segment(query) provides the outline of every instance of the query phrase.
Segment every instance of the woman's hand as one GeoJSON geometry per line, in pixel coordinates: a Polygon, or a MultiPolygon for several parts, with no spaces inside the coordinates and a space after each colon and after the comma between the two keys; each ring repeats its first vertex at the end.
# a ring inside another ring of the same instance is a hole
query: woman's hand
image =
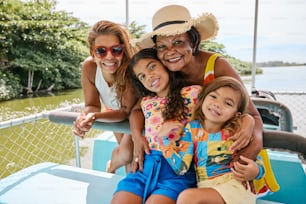
{"type": "Polygon", "coordinates": [[[240,126],[239,130],[232,136],[227,139],[232,140],[234,140],[234,142],[231,146],[230,149],[233,151],[238,151],[243,148],[246,147],[253,138],[252,136],[255,124],[255,120],[254,119],[251,115],[247,114],[246,114],[241,117],[240,126]]]}
{"type": "Polygon", "coordinates": [[[73,124],[74,124],[74,127],[72,131],[74,135],[78,136],[82,138],[84,138],[86,132],[88,132],[92,126],[93,123],[95,119],[95,115],[94,113],[90,113],[86,114],[87,113],[83,113],[77,117],[73,124]]]}
{"type": "Polygon", "coordinates": [[[82,119],[80,122],[80,124],[79,124],[81,128],[85,131],[89,131],[93,124],[96,118],[95,115],[95,113],[87,113],[82,119]]]}
{"type": "Polygon", "coordinates": [[[132,165],[132,172],[134,172],[135,173],[139,168],[139,171],[143,171],[144,155],[144,153],[149,154],[150,154],[150,150],[148,142],[145,137],[140,134],[138,137],[135,137],[133,134],[134,149],[132,165]]]}

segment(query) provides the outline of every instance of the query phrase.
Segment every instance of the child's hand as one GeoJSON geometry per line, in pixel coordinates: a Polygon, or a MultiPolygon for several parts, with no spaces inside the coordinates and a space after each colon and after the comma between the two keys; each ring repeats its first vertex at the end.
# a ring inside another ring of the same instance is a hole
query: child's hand
{"type": "Polygon", "coordinates": [[[169,141],[170,140],[176,141],[180,139],[180,134],[184,125],[181,123],[177,121],[167,121],[169,122],[165,122],[160,129],[158,136],[159,137],[168,137],[169,141]]]}
{"type": "Polygon", "coordinates": [[[250,115],[249,114],[245,114],[240,120],[240,127],[238,131],[232,136],[227,139],[232,140],[234,140],[234,142],[231,146],[230,149],[233,151],[239,150],[247,146],[252,139],[253,129],[254,131],[255,122],[254,118],[250,115]]]}
{"type": "Polygon", "coordinates": [[[234,167],[232,168],[231,169],[233,173],[235,179],[239,181],[247,181],[255,179],[259,173],[259,168],[255,161],[252,160],[245,157],[241,155],[240,158],[245,164],[242,164],[237,161],[234,162],[234,167]]]}
{"type": "Polygon", "coordinates": [[[148,142],[146,139],[146,137],[141,134],[140,133],[137,137],[135,133],[133,136],[134,150],[133,154],[134,158],[132,162],[132,171],[134,174],[137,170],[138,168],[141,172],[143,171],[144,159],[144,153],[149,154],[150,154],[150,150],[148,142]]]}

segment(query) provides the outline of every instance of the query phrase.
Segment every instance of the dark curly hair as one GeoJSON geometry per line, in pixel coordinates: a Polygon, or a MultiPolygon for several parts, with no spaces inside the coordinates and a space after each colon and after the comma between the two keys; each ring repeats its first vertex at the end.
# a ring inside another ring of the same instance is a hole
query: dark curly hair
{"type": "MultiPolygon", "coordinates": [[[[165,121],[167,120],[174,119],[181,121],[185,120],[187,115],[187,109],[184,104],[184,99],[181,95],[181,89],[188,85],[186,81],[182,75],[178,72],[172,72],[165,67],[169,75],[169,86],[170,84],[169,92],[167,96],[168,99],[165,106],[165,109],[162,110],[162,114],[165,121]]],[[[156,96],[157,94],[146,89],[142,83],[138,79],[134,72],[134,68],[137,63],[142,59],[154,59],[160,62],[160,60],[158,59],[156,50],[153,48],[147,48],[141,50],[133,56],[131,60],[128,68],[135,88],[140,96],[140,97],[149,96],[156,96]]]]}

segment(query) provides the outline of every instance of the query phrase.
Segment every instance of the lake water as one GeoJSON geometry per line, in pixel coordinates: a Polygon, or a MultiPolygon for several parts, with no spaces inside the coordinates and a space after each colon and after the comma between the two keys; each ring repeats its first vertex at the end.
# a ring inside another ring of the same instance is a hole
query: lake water
{"type": "Polygon", "coordinates": [[[44,111],[52,110],[58,108],[66,107],[73,104],[78,104],[83,102],[83,94],[82,89],[77,89],[73,90],[69,90],[58,93],[48,94],[41,94],[38,96],[33,95],[32,97],[17,99],[12,100],[8,101],[0,102],[0,121],[4,121],[16,118],[30,115],[40,113],[44,111]]]}
{"type": "MultiPolygon", "coordinates": [[[[292,66],[288,67],[268,67],[262,68],[264,73],[260,75],[256,75],[255,80],[255,88],[258,90],[269,90],[273,92],[274,91],[293,91],[306,92],[306,66],[292,66]]],[[[242,77],[245,83],[248,90],[251,90],[251,76],[246,76],[248,77],[242,77]]]]}
{"type": "MultiPolygon", "coordinates": [[[[29,115],[33,113],[39,113],[46,110],[51,110],[56,108],[63,107],[73,104],[83,102],[83,94],[81,88],[76,90],[72,90],[66,91],[52,95],[48,95],[37,97],[28,98],[11,100],[11,101],[0,102],[0,121],[4,121],[12,119],[29,115]]],[[[256,75],[255,82],[255,86],[257,90],[284,91],[297,91],[306,92],[306,66],[299,66],[297,67],[271,67],[263,68],[263,74],[259,75],[256,75]]],[[[242,77],[248,90],[251,90],[251,76],[242,77]]]]}

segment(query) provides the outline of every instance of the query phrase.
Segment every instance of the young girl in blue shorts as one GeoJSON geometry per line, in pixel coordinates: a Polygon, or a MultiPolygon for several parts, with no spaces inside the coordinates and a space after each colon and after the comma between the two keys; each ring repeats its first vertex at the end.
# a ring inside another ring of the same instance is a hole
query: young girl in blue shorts
{"type": "Polygon", "coordinates": [[[193,109],[197,101],[197,96],[201,89],[201,86],[195,85],[191,86],[187,86],[179,72],[171,72],[163,66],[157,57],[154,49],[149,48],[142,50],[133,56],[129,68],[134,82],[142,98],[139,104],[145,117],[145,135],[150,147],[151,153],[145,155],[144,166],[142,171],[138,170],[134,173],[132,172],[119,182],[118,186],[111,203],[114,204],[134,203],[132,204],[151,203],[175,204],[179,193],[188,188],[196,186],[196,177],[194,169],[190,168],[186,174],[182,175],[177,175],[165,159],[162,154],[160,147],[157,142],[159,129],[165,121],[173,120],[185,124],[192,118],[193,109]]]}
{"type": "MultiPolygon", "coordinates": [[[[185,125],[191,121],[198,99],[198,95],[203,87],[196,85],[188,86],[182,75],[178,72],[172,72],[162,65],[156,55],[156,51],[151,48],[140,50],[131,60],[129,68],[134,84],[142,98],[138,105],[141,109],[145,117],[145,136],[150,148],[151,153],[145,155],[143,170],[128,173],[127,176],[120,181],[111,203],[114,204],[123,204],[127,203],[140,204],[142,203],[151,204],[161,203],[166,204],[175,204],[178,196],[183,190],[196,186],[196,174],[192,165],[181,175],[176,173],[163,155],[161,147],[158,142],[160,129],[164,123],[166,124],[170,121],[185,125]]],[[[176,140],[174,144],[179,144],[176,140]]]]}

